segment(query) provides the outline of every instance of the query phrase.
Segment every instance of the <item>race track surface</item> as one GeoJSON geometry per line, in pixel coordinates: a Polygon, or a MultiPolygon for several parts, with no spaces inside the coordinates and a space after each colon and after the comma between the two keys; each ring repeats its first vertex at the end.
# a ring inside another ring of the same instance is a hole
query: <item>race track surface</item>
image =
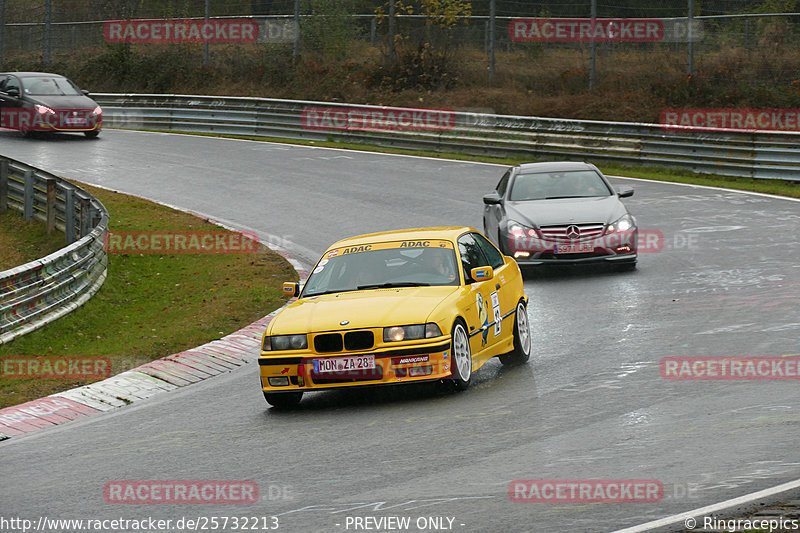
{"type": "MultiPolygon", "coordinates": [[[[297,412],[270,410],[260,393],[256,365],[117,411],[0,443],[0,516],[83,519],[279,516],[280,531],[355,531],[353,517],[411,517],[411,531],[434,530],[427,517],[452,517],[452,531],[487,532],[611,531],[800,478],[800,400],[796,381],[674,381],[661,378],[658,361],[667,356],[779,356],[800,353],[800,204],[792,201],[696,187],[616,179],[614,183],[635,186],[635,195],[625,201],[643,228],[663,232],[663,250],[641,255],[638,271],[624,273],[595,269],[545,270],[525,276],[534,345],[530,363],[512,370],[492,361],[476,374],[472,388],[456,395],[431,386],[307,394],[297,412]],[[253,480],[260,486],[261,502],[251,505],[113,505],[104,501],[103,485],[114,480],[253,480]],[[509,481],[520,479],[586,479],[659,479],[666,493],[659,503],[513,503],[508,496],[509,481]]],[[[105,131],[97,141],[66,135],[48,139],[25,139],[15,133],[0,132],[0,153],[60,175],[196,211],[276,239],[308,263],[336,239],[364,232],[436,225],[469,225],[481,229],[482,195],[494,188],[503,168],[490,165],[166,134],[105,131]]]]}

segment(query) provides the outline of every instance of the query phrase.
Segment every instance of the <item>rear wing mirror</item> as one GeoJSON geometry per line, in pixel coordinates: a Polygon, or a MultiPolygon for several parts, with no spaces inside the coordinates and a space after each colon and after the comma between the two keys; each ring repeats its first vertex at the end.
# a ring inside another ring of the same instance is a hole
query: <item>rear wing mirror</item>
{"type": "Polygon", "coordinates": [[[295,282],[284,282],[282,286],[282,291],[284,295],[290,298],[297,297],[299,294],[299,284],[295,282]]]}
{"type": "Polygon", "coordinates": [[[493,272],[493,268],[490,266],[485,266],[481,267],[478,267],[471,269],[470,273],[471,279],[477,282],[481,282],[490,280],[494,277],[493,272]]]}
{"type": "Polygon", "coordinates": [[[634,192],[634,188],[627,186],[623,187],[619,187],[617,190],[617,193],[620,198],[625,198],[633,196],[634,192]]]}

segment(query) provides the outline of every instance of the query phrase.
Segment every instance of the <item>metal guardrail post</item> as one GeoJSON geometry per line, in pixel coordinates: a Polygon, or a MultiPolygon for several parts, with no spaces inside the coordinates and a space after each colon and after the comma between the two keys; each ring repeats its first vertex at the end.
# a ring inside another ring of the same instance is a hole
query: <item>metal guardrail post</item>
{"type": "Polygon", "coordinates": [[[46,223],[47,233],[51,234],[55,231],[56,215],[56,201],[57,203],[56,186],[57,180],[54,178],[45,178],[47,195],[46,208],[46,223]]]}
{"type": "Polygon", "coordinates": [[[90,211],[91,204],[90,203],[90,198],[79,192],[77,194],[80,203],[79,222],[79,239],[90,233],[90,224],[91,220],[90,211]]]}
{"type": "Polygon", "coordinates": [[[70,244],[76,240],[75,231],[75,190],[69,187],[65,192],[65,238],[67,243],[70,244]]]}
{"type": "Polygon", "coordinates": [[[3,158],[0,162],[0,213],[8,209],[8,180],[9,162],[3,158]]]}
{"type": "Polygon", "coordinates": [[[24,204],[23,217],[25,221],[29,222],[33,221],[34,188],[34,180],[33,171],[27,170],[24,175],[24,204]]]}

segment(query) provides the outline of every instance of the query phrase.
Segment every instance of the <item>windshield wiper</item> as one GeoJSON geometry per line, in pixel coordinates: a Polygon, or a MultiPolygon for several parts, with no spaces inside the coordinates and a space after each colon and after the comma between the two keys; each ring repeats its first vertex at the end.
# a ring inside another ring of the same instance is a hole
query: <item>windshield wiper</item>
{"type": "Polygon", "coordinates": [[[388,283],[376,284],[371,284],[359,285],[357,289],[361,290],[383,288],[407,287],[430,286],[430,283],[416,282],[386,282],[388,283]]]}
{"type": "Polygon", "coordinates": [[[571,195],[569,196],[552,196],[543,198],[546,200],[549,199],[559,199],[576,198],[580,198],[595,197],[595,195],[571,195]]]}
{"type": "Polygon", "coordinates": [[[345,289],[340,289],[328,290],[319,292],[304,294],[303,297],[319,296],[324,295],[337,293],[344,292],[349,292],[357,289],[351,288],[347,288],[345,289]]]}

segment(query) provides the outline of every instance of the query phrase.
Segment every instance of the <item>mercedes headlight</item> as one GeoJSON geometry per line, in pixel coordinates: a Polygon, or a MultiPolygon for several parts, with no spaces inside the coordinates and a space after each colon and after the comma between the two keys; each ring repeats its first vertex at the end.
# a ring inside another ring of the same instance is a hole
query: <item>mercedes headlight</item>
{"type": "Polygon", "coordinates": [[[635,223],[633,217],[629,214],[625,214],[607,227],[606,233],[625,232],[635,228],[635,223]]]}

